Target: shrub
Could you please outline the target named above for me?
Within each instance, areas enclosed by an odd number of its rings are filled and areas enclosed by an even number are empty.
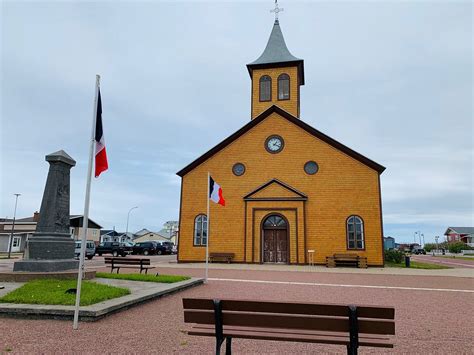
[[[398,264],[402,262],[404,258],[404,254],[402,251],[394,250],[388,250],[386,251],[385,252],[385,260],[389,262],[393,262]]]
[[[427,252],[431,252],[432,250],[436,250],[436,243],[426,243],[424,246],[425,251]]]
[[[471,250],[472,248],[468,245],[462,242],[452,242],[454,243],[449,243],[448,248],[449,252],[454,253],[459,253],[463,250]]]

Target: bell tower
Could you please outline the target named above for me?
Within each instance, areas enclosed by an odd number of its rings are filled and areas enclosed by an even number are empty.
[[[278,12],[284,10],[278,8],[278,3],[272,12],[275,12],[275,21],[267,44],[265,49],[259,58],[251,63],[247,64],[247,68],[251,78],[251,119],[253,119],[272,105],[276,105],[295,116],[299,118],[300,114],[300,86],[304,84],[304,61],[293,56],[289,51],[286,45],[280,26],[278,18]]]

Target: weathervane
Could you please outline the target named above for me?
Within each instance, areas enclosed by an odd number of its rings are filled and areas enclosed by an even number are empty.
[[[275,13],[275,21],[278,21],[278,16],[279,12],[284,11],[284,9],[283,8],[279,8],[278,1],[279,0],[275,0],[275,8],[271,10],[270,11],[270,12]]]

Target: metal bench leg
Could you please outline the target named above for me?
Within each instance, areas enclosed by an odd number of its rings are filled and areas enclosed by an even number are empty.
[[[349,308],[349,313],[350,343],[347,347],[347,354],[350,355],[357,355],[358,351],[359,341],[358,316],[357,315],[357,307],[353,305],[351,305],[347,308]]]
[[[213,299],[214,307],[215,326],[216,346],[216,355],[220,355],[221,347],[222,344],[224,340],[223,333],[222,311],[222,308],[221,301],[217,299]],[[226,348],[227,350],[227,346],[226,344]]]
[[[231,355],[231,344],[232,338],[230,337],[226,337],[226,355]]]

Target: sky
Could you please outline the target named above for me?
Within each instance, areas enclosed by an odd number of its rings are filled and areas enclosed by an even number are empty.
[[[48,170],[45,155],[63,149],[78,162],[71,172],[71,214],[83,214],[90,132],[92,123],[95,75],[100,73],[104,130],[110,169],[92,182],[90,217],[105,228],[125,231],[129,208],[139,206],[130,213],[129,232],[141,229],[159,230],[165,221],[178,219],[181,180],[175,173],[250,121],[250,78],[245,66],[262,53],[273,25],[272,1],[3,1],[1,7],[1,30],[0,217],[13,217],[15,201],[14,193],[20,193],[16,218],[28,217],[39,210]],[[412,242],[416,231],[423,233],[426,242],[434,241],[434,235],[442,236],[448,226],[473,226],[473,143],[472,2],[466,1],[280,1],[280,24],[288,47],[292,54],[305,60],[305,84],[301,89],[301,120],[387,168],[381,177],[384,227],[385,236],[394,236],[397,242]]]

